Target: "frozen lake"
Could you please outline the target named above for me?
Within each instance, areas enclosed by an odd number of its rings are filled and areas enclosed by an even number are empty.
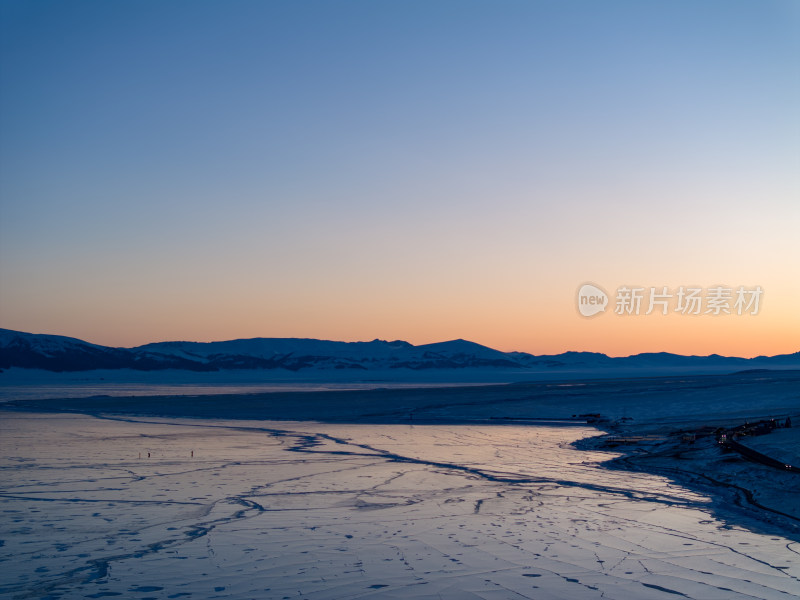
[[[97,417],[75,414],[5,412],[0,415],[0,541],[0,597],[5,598],[362,598],[536,598],[693,599],[792,598],[800,595],[800,544],[762,523],[747,523],[707,497],[659,476],[606,469],[599,465],[613,454],[573,449],[571,442],[601,433],[587,426],[358,424],[137,417]]]

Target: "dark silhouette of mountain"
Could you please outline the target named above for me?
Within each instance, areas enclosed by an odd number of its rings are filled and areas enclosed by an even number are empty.
[[[670,368],[724,368],[732,371],[762,368],[800,368],[800,353],[749,359],[716,355],[704,356],[686,356],[667,353],[646,353],[623,357],[614,357],[592,352],[566,352],[561,354],[537,356],[522,352],[502,352],[462,339],[416,346],[404,341],[343,342],[294,338],[257,338],[205,343],[180,341],[152,343],[132,348],[110,348],[63,336],[35,334],[0,329],[0,369],[15,367],[61,372],[103,369],[132,369],[143,371],[174,369],[193,371],[210,371],[256,369],[295,372],[307,370],[343,370],[364,371],[394,369],[414,370],[449,369],[563,370]]]

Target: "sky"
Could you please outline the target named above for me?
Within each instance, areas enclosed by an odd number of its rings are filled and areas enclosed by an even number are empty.
[[[416,344],[464,338],[502,350],[549,354],[571,350],[623,355],[652,351],[750,356],[797,352],[800,345],[800,3],[793,0],[588,1],[516,0],[211,1],[207,0],[3,1],[0,5],[0,328],[71,336],[100,344],[128,347],[164,339],[205,341],[257,337],[305,337],[341,340],[402,339]],[[763,289],[757,314],[661,313],[615,314],[620,287],[676,292],[682,287],[733,289]],[[606,311],[589,318],[578,313],[577,289],[588,281],[604,289],[610,298]]]

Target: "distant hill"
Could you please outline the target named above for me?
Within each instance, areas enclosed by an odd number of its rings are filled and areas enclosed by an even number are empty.
[[[561,354],[538,356],[522,352],[502,352],[462,339],[416,346],[404,341],[343,342],[294,338],[256,338],[205,343],[180,341],[152,343],[132,348],[111,348],[64,336],[36,334],[0,329],[0,370],[14,367],[61,372],[86,371],[100,369],[132,369],[142,371],[174,369],[190,371],[211,371],[255,369],[295,372],[335,370],[372,371],[394,369],[417,371],[432,369],[488,369],[552,371],[657,368],[697,368],[710,367],[740,370],[763,368],[800,368],[800,353],[750,359],[718,356],[685,356],[667,353],[646,353],[623,357],[610,357],[604,354],[588,352],[566,352]]]

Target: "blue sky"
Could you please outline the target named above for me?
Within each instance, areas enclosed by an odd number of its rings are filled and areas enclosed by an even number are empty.
[[[0,85],[0,327],[71,335],[117,346],[179,338],[202,340],[264,335],[346,339],[403,338],[418,343],[460,336],[508,350],[551,351],[589,349],[620,353],[657,349],[710,351],[733,340],[737,348],[788,351],[800,332],[792,306],[800,295],[794,274],[800,258],[800,126],[800,4],[786,1],[632,2],[230,2],[3,2]],[[611,346],[606,329],[587,329],[564,299],[586,280],[654,285],[759,283],[768,288],[774,311],[755,324],[726,324],[724,335],[697,324],[669,323],[685,333],[666,340],[659,324],[635,323]]]

